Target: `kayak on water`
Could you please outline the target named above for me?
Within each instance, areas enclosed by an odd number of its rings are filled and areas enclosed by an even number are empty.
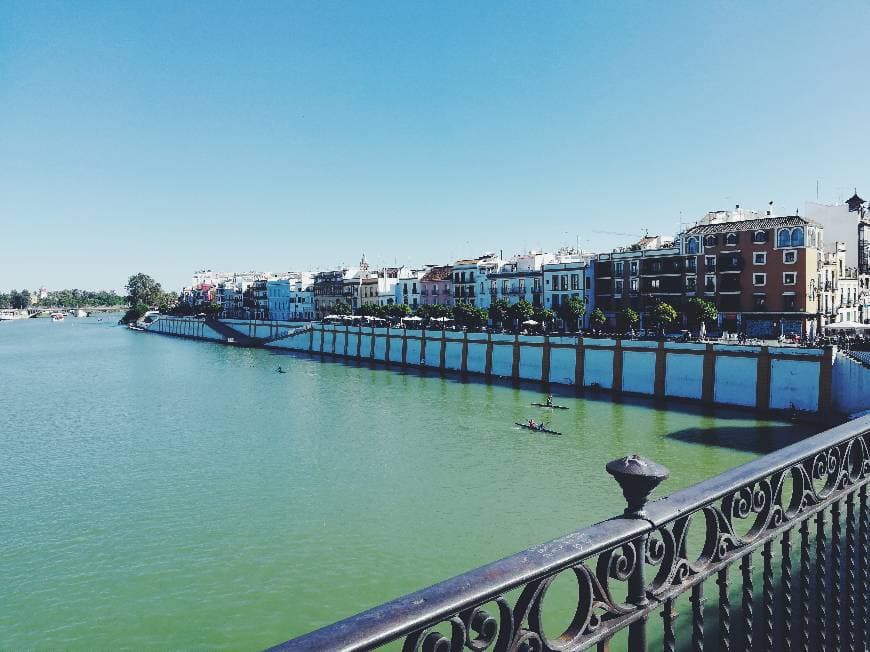
[[[532,402],[531,406],[546,408],[557,409],[561,409],[565,410],[570,409],[566,406],[554,405],[548,405],[544,403],[536,403]]]
[[[561,435],[562,433],[546,428],[541,425],[531,426],[525,423],[515,422],[516,427],[517,426],[537,432],[542,432],[546,434]]]

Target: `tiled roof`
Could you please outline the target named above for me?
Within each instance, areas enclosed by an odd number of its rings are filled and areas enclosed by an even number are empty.
[[[782,217],[767,217],[758,219],[719,223],[698,225],[687,230],[685,235],[702,235],[746,231],[775,229],[781,227],[806,226],[820,226],[815,223],[798,216],[784,216]]]
[[[442,281],[451,279],[452,270],[452,266],[439,266],[431,269],[422,277],[421,281],[425,282],[430,281]]]

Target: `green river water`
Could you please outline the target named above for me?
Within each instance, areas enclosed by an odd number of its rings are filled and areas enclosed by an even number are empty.
[[[725,411],[708,414],[676,402],[666,408],[643,401],[583,400],[568,390],[555,398],[572,409],[547,417],[562,437],[544,436],[512,428],[513,422],[545,414],[528,406],[542,395],[533,385],[518,387],[369,366],[136,333],[113,325],[118,316],[103,319],[27,320],[0,325],[0,648],[254,649],[267,646],[620,512],[624,505],[616,483],[603,471],[606,461],[631,453],[643,454],[670,468],[672,474],[659,493],[685,487],[807,434],[789,424],[756,421],[750,414]],[[289,373],[274,373],[280,363]]]

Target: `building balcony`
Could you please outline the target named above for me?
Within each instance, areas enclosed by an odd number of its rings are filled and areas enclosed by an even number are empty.
[[[655,261],[641,266],[641,275],[665,275],[678,274],[682,273],[684,267],[681,263],[672,261],[664,262]]]
[[[735,259],[720,259],[718,262],[718,267],[720,272],[738,272],[743,270],[744,266],[744,261],[742,257]]]

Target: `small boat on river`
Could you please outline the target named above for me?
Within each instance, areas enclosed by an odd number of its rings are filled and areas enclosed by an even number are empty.
[[[525,429],[531,430],[537,432],[541,432],[547,434],[558,435],[562,435],[562,433],[552,430],[542,426],[531,426],[526,423],[515,422],[515,425]]]
[[[566,406],[554,405],[549,405],[545,403],[536,403],[534,402],[530,404],[532,406],[544,408],[557,409],[566,410],[570,408]]]
[[[0,322],[9,321],[28,318],[30,316],[26,310],[14,309],[5,309],[0,311]]]
[[[65,315],[64,317],[64,313],[56,312],[51,314],[51,317],[52,321],[56,322],[60,322],[64,321]]]

